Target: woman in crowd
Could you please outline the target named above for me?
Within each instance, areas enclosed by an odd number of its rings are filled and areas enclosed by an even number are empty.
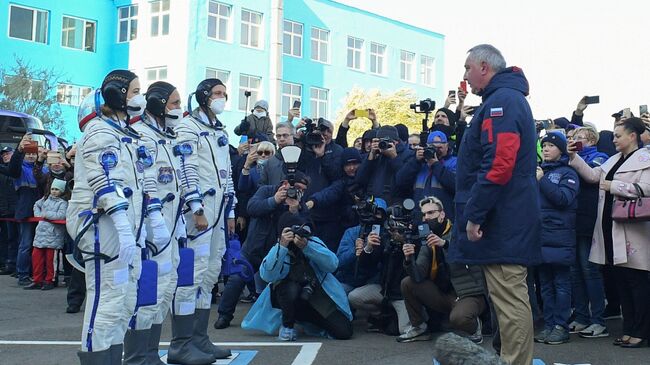
[[[592,168],[576,153],[574,141],[569,145],[570,164],[587,183],[600,183],[598,213],[590,257],[590,261],[600,264],[613,265],[619,287],[623,316],[623,336],[615,340],[613,344],[626,348],[640,347],[649,336],[650,328],[650,282],[648,274],[650,270],[650,241],[647,236],[650,231],[650,222],[618,222],[612,220],[612,210],[615,199],[637,199],[641,194],[646,195],[650,194],[650,151],[642,147],[641,135],[646,131],[642,120],[638,118],[629,118],[622,121],[614,130],[614,142],[617,153],[600,166]]]

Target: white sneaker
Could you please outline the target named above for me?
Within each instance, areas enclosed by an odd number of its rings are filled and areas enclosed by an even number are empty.
[[[401,335],[396,338],[396,341],[401,343],[417,341],[427,341],[432,339],[431,333],[429,333],[427,327],[426,323],[423,323],[419,326],[409,326],[404,334]]]
[[[573,334],[578,333],[584,330],[590,326],[583,324],[576,321],[574,321],[569,324],[569,333]]]
[[[583,330],[579,332],[579,336],[585,338],[597,338],[608,337],[609,333],[606,327],[599,324],[592,324]]]

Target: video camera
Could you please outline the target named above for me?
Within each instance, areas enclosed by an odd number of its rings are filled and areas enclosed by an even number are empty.
[[[411,199],[405,199],[402,203],[393,205],[388,208],[388,228],[391,233],[396,233],[404,239],[402,240],[391,239],[391,245],[400,246],[406,243],[414,243],[419,241],[420,239],[418,228],[413,225],[413,215],[412,213],[415,207],[415,202]]]
[[[303,141],[306,147],[311,147],[319,145],[324,143],[321,129],[323,128],[322,124],[317,127],[315,122],[309,118],[304,118],[305,124],[305,132]],[[321,118],[318,119],[319,123]]]
[[[536,131],[538,135],[542,130],[550,129],[549,128],[551,127],[552,121],[549,119],[545,119],[547,120],[535,120]]]
[[[434,101],[429,98],[425,99],[419,101],[419,103],[410,104],[410,109],[411,109],[416,113],[431,113],[434,109],[435,111],[435,101]]]
[[[372,224],[377,220],[375,216],[379,212],[379,208],[374,199],[371,195],[369,198],[361,200],[356,204],[352,207],[355,212],[359,217],[360,222],[363,224]]]

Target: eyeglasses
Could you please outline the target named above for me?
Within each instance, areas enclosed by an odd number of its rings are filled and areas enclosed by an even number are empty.
[[[432,210],[423,212],[422,213],[423,216],[429,215],[433,215],[435,217],[439,216],[441,211],[442,210]],[[434,215],[434,213],[439,213],[436,215]]]
[[[257,151],[257,155],[262,156],[269,156],[273,153],[272,152],[268,150],[263,150],[265,151]]]

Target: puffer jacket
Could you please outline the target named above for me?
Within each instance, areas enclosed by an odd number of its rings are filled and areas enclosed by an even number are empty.
[[[259,118],[252,114],[248,114],[245,119],[249,124],[248,130],[244,133],[241,129],[241,124],[235,127],[234,131],[236,135],[248,134],[249,135],[262,134],[266,136],[269,141],[275,144],[275,141],[273,129],[273,124],[270,118],[267,116]]]
[[[40,221],[37,226],[32,247],[41,248],[62,249],[64,244],[65,236],[65,225],[52,223],[47,221]],[[34,217],[42,217],[49,220],[62,220],[66,219],[66,212],[68,204],[63,198],[48,197],[44,197],[37,201],[34,206]]]

